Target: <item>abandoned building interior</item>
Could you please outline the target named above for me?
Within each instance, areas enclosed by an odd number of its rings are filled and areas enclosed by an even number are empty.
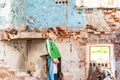
[[[46,49],[46,40],[51,34],[55,37],[53,40],[57,46],[60,52],[61,56],[60,67],[59,66],[60,72],[59,80],[120,80],[120,0],[0,0],[0,80],[47,80],[48,74],[48,62],[46,56],[48,53]],[[51,30],[51,32],[48,31]]]

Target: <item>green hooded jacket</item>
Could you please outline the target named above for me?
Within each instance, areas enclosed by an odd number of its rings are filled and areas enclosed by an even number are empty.
[[[46,42],[46,46],[48,53],[47,57],[48,59],[50,58],[54,59],[52,58],[60,58],[61,57],[60,52],[58,48],[55,43],[51,40],[47,39]]]

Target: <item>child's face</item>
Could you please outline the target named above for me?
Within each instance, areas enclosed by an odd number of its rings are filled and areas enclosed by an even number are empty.
[[[47,37],[51,40],[55,40],[57,38],[55,34],[52,32],[51,32],[47,35],[50,37]]]

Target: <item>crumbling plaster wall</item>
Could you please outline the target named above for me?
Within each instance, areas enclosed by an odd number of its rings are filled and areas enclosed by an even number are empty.
[[[94,29],[95,27],[98,31],[102,30],[100,31],[106,31],[104,30],[109,31],[114,31],[119,28],[120,24],[120,17],[119,13],[120,15],[120,10],[116,9],[95,9],[91,10],[88,10],[86,11],[87,15],[87,24],[89,24],[93,26],[94,26]]]
[[[24,27],[25,25],[25,17],[26,13],[25,15],[26,6],[25,8],[26,2],[26,0],[10,0],[11,2],[11,8],[10,13],[11,21],[11,25],[8,26],[11,27]]]
[[[14,69],[16,69],[20,71],[36,70],[34,71],[37,73],[37,77],[41,78],[40,79],[40,80],[44,79],[43,80],[47,77],[46,62],[46,57],[42,55],[47,54],[45,44],[45,39],[39,39],[37,40],[19,40],[5,41],[1,41],[0,46],[1,53],[0,55],[4,57],[1,57],[1,60],[5,60],[6,63],[7,61],[8,66],[9,66]],[[87,74],[88,72],[85,66],[85,59],[86,45],[80,47],[74,43],[72,42],[68,42],[60,43],[56,42],[57,45],[60,50],[62,58],[61,61],[62,62],[61,65],[63,76],[64,80],[69,80],[67,79],[73,80],[77,80],[82,79],[80,80],[85,80],[86,77],[84,76],[88,76],[84,73],[86,72]]]
[[[1,21],[0,23],[1,27],[0,27],[1,29],[5,29],[9,27],[13,27],[18,28],[28,26],[33,28],[44,27],[54,27],[58,25],[66,26],[71,27],[84,27],[86,24],[86,13],[85,15],[84,11],[80,12],[74,8],[76,1],[74,0],[68,0],[70,1],[64,0],[59,2],[59,1],[57,2],[54,0],[49,1],[49,0],[31,0],[1,0],[0,3],[0,15],[1,13],[0,17]],[[71,22],[72,20],[72,24]]]
[[[116,60],[116,74],[117,80],[119,80],[120,79],[119,75],[120,77],[120,64],[119,66],[120,62],[120,30],[119,28],[116,32],[116,38],[117,36],[116,40],[117,42],[115,44],[115,48],[114,48]]]
[[[47,54],[46,48],[45,39],[39,39],[37,40],[17,40],[5,41],[1,41],[0,44],[0,60],[1,60],[7,63],[7,66],[18,71],[23,71],[27,72],[29,69],[30,71],[34,70],[33,72],[37,73],[35,74],[33,75],[36,76],[40,78],[40,80],[44,79],[43,80],[47,77],[46,75],[47,73],[46,68],[47,70],[46,63],[46,57],[43,55]]]
[[[74,7],[76,0],[68,0],[70,1],[66,0],[61,1],[57,0],[59,1],[55,0],[35,0],[37,1],[33,0],[26,0],[26,4],[27,2],[26,6],[27,8],[25,13],[27,14],[26,17],[26,25],[27,25],[34,28],[39,27],[54,27],[58,25],[72,27],[84,27],[86,24],[86,15],[83,10],[81,13],[80,15],[79,12],[79,11],[75,9],[74,8]]]
[[[58,46],[62,55],[62,70],[63,76],[65,80],[86,80],[89,72],[89,55],[88,51],[89,49],[87,45],[87,44],[91,43],[89,44],[114,44],[114,39],[116,38],[115,34],[103,35],[101,37],[97,35],[86,33],[88,36],[86,39],[85,36],[81,36],[85,34],[85,33],[86,32],[80,34],[81,37],[79,38],[83,38],[85,39],[81,39],[78,43],[73,42],[73,44],[70,40],[70,43],[68,39],[68,42],[64,43],[64,42],[60,44],[61,43],[57,43]],[[116,70],[119,74],[118,68],[119,70],[119,64],[117,64],[118,63],[120,62],[118,60],[116,63],[116,67],[117,68]],[[114,48],[117,52],[119,50],[116,50],[116,47]],[[117,80],[119,80],[119,75],[118,78]]]
[[[119,71],[120,73],[119,65],[120,67],[119,63],[120,61],[120,57],[119,55],[120,51],[119,46],[120,48],[119,39],[120,41],[119,34],[120,36],[119,32],[120,22],[120,17],[119,13],[120,15],[120,10],[111,9],[113,10],[111,10],[107,9],[109,10],[104,10],[100,11],[102,10],[97,10],[88,14],[87,16],[87,20],[88,24],[93,25],[96,30],[99,31],[112,32],[112,34],[110,35],[108,35],[100,37],[101,39],[102,40],[98,39],[100,41],[96,42],[96,38],[98,37],[93,37],[93,39],[91,38],[92,39],[90,43],[102,43],[100,42],[105,43],[113,43],[114,45],[114,52],[116,60],[116,66],[115,64],[116,69],[116,73],[117,79],[118,80],[120,79],[119,75],[120,75]],[[104,40],[109,40],[106,42],[104,42]],[[91,34],[90,36],[92,36]]]
[[[26,47],[27,48],[26,42],[27,44],[27,41],[25,40],[15,40],[13,41],[1,41],[0,44],[0,60],[4,60],[10,68],[22,71],[25,70],[25,55],[27,51]]]
[[[0,29],[4,29],[14,27],[20,27],[25,25],[25,18],[24,20],[25,12],[25,0],[0,0]]]
[[[114,33],[116,30],[120,25],[120,12],[118,9],[117,11],[113,9],[114,10],[96,10],[98,9],[84,11],[84,10],[79,11],[74,9],[74,0],[69,0],[68,5],[68,7],[66,7],[67,5],[60,4],[56,4],[54,1],[44,0],[35,0],[37,1],[31,0],[26,0],[26,3],[27,9],[25,13],[27,15],[25,19],[24,16],[24,12],[21,13],[21,11],[24,11],[24,5],[22,5],[23,0],[17,0],[19,1],[14,1],[14,3],[9,3],[12,4],[13,4],[13,10],[10,12],[9,11],[11,10],[8,10],[8,13],[6,12],[7,17],[10,18],[10,19],[7,19],[8,22],[5,20],[1,20],[0,25],[3,26],[4,23],[2,22],[9,23],[11,20],[12,22],[14,25],[19,27],[21,23],[25,23],[20,20],[26,19],[24,20],[26,20],[25,24],[32,28],[40,27],[38,28],[45,27],[55,27],[56,25],[60,25],[62,26],[66,24],[70,27],[75,27],[84,26],[85,28],[86,23],[93,26],[94,30],[96,30],[96,34],[92,34],[95,32],[92,30],[91,29],[92,32],[88,34],[87,30],[85,29],[84,28],[81,32],[80,30],[80,35],[78,39],[81,39],[76,43],[78,44],[69,42],[56,43],[59,47],[62,55],[62,70],[65,80],[85,80],[86,75],[87,77],[86,73],[88,73],[87,66],[89,62],[87,59],[86,55],[90,55],[86,53],[86,47],[87,43],[93,43],[91,44],[98,43],[111,43],[115,44],[114,51],[115,51],[116,59],[116,60],[117,80],[119,80],[120,78],[120,70],[119,66],[120,60],[119,52],[120,46],[119,42],[116,42],[116,36]],[[9,64],[10,65],[14,68],[24,69],[21,65],[30,65],[31,61],[34,65],[36,65],[40,66],[40,75],[43,67],[45,70],[45,58],[41,58],[38,53],[42,54],[41,53],[38,48],[38,47],[42,48],[40,47],[41,43],[39,43],[39,40],[35,41],[37,40],[28,41],[29,45],[28,50],[27,52],[27,48],[22,48],[23,52],[19,52],[16,48],[14,51],[14,47],[16,44],[18,48],[19,47],[22,45],[26,46],[27,44],[27,42],[23,40],[24,41],[20,41],[21,45],[20,43],[18,46],[19,40],[17,40],[18,43],[13,43],[16,41],[9,42],[5,42],[5,44],[10,44],[9,45],[5,45],[7,47],[3,48],[4,46],[3,42],[1,42],[1,52],[4,53],[9,53],[5,59]],[[29,53],[24,55],[27,57],[23,60],[27,62],[19,64],[18,65],[18,61],[21,60],[21,56],[25,53]],[[99,31],[108,32],[113,32],[113,34],[99,35]],[[1,11],[3,11],[3,15],[5,10],[7,8],[0,7]],[[10,62],[12,57],[10,56],[16,56],[12,63]],[[9,13],[14,13],[12,15],[12,21],[11,18],[11,16],[8,17]],[[1,18],[6,16],[4,14],[0,19],[3,19]],[[25,68],[26,71],[29,67]],[[37,63],[43,63],[42,65]],[[6,27],[0,27],[0,28],[4,28]],[[67,20],[68,20],[68,24],[67,24]],[[2,3],[0,6],[3,5]],[[7,6],[10,7],[10,5]],[[86,33],[87,35],[87,36],[85,35]],[[17,52],[18,54],[18,55],[16,54]],[[45,71],[42,72],[45,73]],[[8,1],[10,0],[5,0]],[[120,39],[119,37],[118,40]],[[71,46],[72,43],[72,48]],[[4,49],[5,49],[5,52],[4,51]],[[9,54],[12,53],[14,54]],[[76,58],[77,60],[74,59]],[[97,33],[98,31],[98,35]],[[29,57],[29,61],[28,59]],[[28,60],[28,64],[27,63]]]
[[[62,58],[61,59],[61,67],[64,79],[65,80],[76,80],[85,79],[85,71],[83,70],[85,70],[82,66],[81,68],[80,59],[80,53],[79,55],[77,51],[77,47],[74,43],[68,42],[66,43],[57,43],[58,47],[59,47]],[[84,75],[84,79],[83,77]]]
[[[9,0],[0,0],[0,29],[4,29],[9,26],[11,22],[10,23],[11,20],[11,16],[10,18],[11,14],[10,16],[11,10],[11,1]]]
[[[46,44],[45,41],[47,40],[43,39],[40,39],[36,40],[29,40],[28,43],[28,59],[27,63],[28,61],[27,66],[27,70],[31,70],[34,69],[36,74],[37,75],[33,75],[38,77],[39,78],[41,79],[39,80],[44,80],[47,76],[46,77],[47,72],[46,68],[47,69],[46,65],[47,65],[46,61],[46,57],[45,54],[47,54],[46,48]]]

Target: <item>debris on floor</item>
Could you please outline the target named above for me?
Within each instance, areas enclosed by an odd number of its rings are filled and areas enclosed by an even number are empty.
[[[113,76],[112,77],[112,73],[108,70],[110,69],[102,69],[98,67],[97,66],[95,70],[90,70],[89,76],[87,80],[115,80]]]

